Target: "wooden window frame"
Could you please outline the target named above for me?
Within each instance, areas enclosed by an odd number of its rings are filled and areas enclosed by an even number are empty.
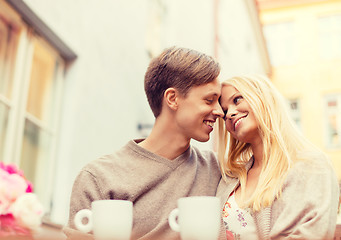
[[[0,161],[9,162],[19,165],[20,164],[25,123],[28,120],[38,126],[38,129],[47,129],[52,135],[51,151],[49,153],[50,163],[46,172],[53,173],[55,166],[55,158],[58,139],[60,113],[62,101],[63,84],[65,80],[65,72],[67,68],[78,56],[21,0],[0,0],[0,4],[3,8],[1,13],[6,19],[6,24],[10,24],[18,30],[18,38],[17,48],[13,65],[12,90],[10,100],[0,94],[0,101],[10,108],[7,124],[5,137],[3,157]],[[34,48],[33,39],[42,43],[60,63],[56,71],[55,78],[58,85],[54,86],[57,92],[55,100],[57,104],[54,105],[57,119],[51,126],[47,126],[28,112],[26,108],[28,100],[30,77],[32,66]],[[53,186],[54,182],[54,174],[46,174],[49,177],[43,181],[49,186],[46,191],[38,196],[49,212],[50,203],[52,199]],[[39,180],[39,172],[37,175]]]

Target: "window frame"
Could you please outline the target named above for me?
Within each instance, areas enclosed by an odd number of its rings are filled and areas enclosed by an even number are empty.
[[[298,98],[291,98],[287,99],[287,100],[289,111],[289,112],[293,121],[296,125],[299,130],[302,130],[302,123],[301,104],[301,100]],[[294,102],[297,106],[297,108],[295,109],[292,108],[292,105]]]
[[[299,55],[300,55],[298,43],[295,38],[296,32],[296,26],[294,20],[291,19],[286,21],[270,23],[263,26],[263,31],[269,55],[271,65],[275,67],[282,66],[288,66],[295,65],[299,60]],[[285,29],[285,33],[281,34],[275,34],[273,33],[282,30],[280,29]],[[292,51],[282,51],[283,46],[288,47]],[[288,55],[288,53],[292,53],[294,55]],[[288,45],[289,42],[293,46]],[[292,31],[288,31],[289,28]],[[282,47],[276,47],[280,45]],[[285,55],[282,54],[285,53]]]
[[[9,100],[5,95],[0,94],[0,100],[9,110],[3,150],[3,159],[0,160],[6,163],[11,163],[20,164],[24,135],[25,122],[27,120],[37,126],[39,130],[46,130],[52,135],[51,140],[51,148],[48,156],[48,174],[43,174],[49,177],[42,182],[48,186],[45,191],[40,193],[38,196],[48,212],[52,210],[51,207],[56,159],[56,153],[58,145],[58,136],[60,125],[60,114],[62,106],[62,96],[65,78],[65,72],[68,67],[78,56],[22,1],[8,0],[0,0],[0,6],[4,7],[0,13],[6,16],[11,24],[14,24],[19,33],[15,56],[15,60],[13,64],[13,75],[10,81],[12,81],[11,96]],[[55,102],[53,108],[55,119],[50,126],[47,125],[29,113],[26,108],[28,101],[29,86],[33,61],[34,45],[34,41],[40,41],[48,51],[59,64],[54,65],[57,68],[53,74],[53,79],[57,82],[54,86],[56,93]],[[37,172],[35,179],[39,179],[42,173]]]
[[[324,122],[324,130],[325,128],[324,140],[326,148],[330,150],[337,150],[341,149],[341,93],[337,93],[339,94],[328,94],[324,96],[325,115]],[[336,130],[339,136],[339,140],[337,144],[335,145],[330,144],[329,134],[330,135],[328,128],[329,129],[328,117],[334,113],[334,112],[338,113],[340,113],[336,115]],[[328,109],[328,103],[330,100],[335,100],[337,103],[336,111],[335,109]]]

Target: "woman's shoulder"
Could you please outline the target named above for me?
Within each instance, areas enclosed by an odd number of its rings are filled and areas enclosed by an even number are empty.
[[[311,191],[316,190],[322,187],[326,189],[328,184],[329,187],[338,186],[336,174],[332,164],[328,157],[322,153],[305,153],[304,157],[293,164],[290,169],[284,183],[283,190],[287,188],[295,189],[302,188],[301,190],[303,191],[309,188]]]
[[[301,157],[302,159],[293,164],[284,182],[281,194],[274,202],[271,208],[271,220],[273,224],[271,231],[271,236],[280,236],[284,229],[292,236],[298,236],[303,239],[330,239],[325,237],[336,228],[333,222],[336,217],[338,198],[338,186],[337,179],[332,166],[327,157],[319,153],[309,153]]]
[[[291,168],[289,172],[289,175],[313,176],[317,175],[334,173],[334,169],[330,160],[324,153],[316,152],[303,152],[305,153],[300,153],[298,156],[299,160],[293,163]]]

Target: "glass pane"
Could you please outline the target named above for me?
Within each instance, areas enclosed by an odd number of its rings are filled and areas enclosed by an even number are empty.
[[[326,103],[326,140],[327,147],[334,148],[336,148],[341,147],[341,118],[340,103],[341,97],[338,95],[331,95],[326,97],[325,99]]]
[[[334,50],[335,50],[334,56],[335,55],[337,57],[341,57],[341,32],[339,29],[338,32],[336,32],[333,46],[336,46]]]
[[[336,147],[340,146],[340,136],[338,131],[337,120],[337,116],[335,115],[329,115],[328,118],[327,127],[328,125],[327,132],[327,136],[328,146],[332,147]]]
[[[20,165],[21,169],[25,172],[27,179],[32,182],[34,187],[34,191],[44,203],[45,198],[44,190],[48,186],[44,185],[48,182],[48,177],[50,174],[50,168],[52,161],[50,160],[51,156],[51,135],[41,129],[33,123],[28,120],[25,121],[24,135],[23,139],[21,156]]]
[[[12,86],[13,70],[15,57],[18,41],[18,32],[14,30],[11,26],[4,22],[2,18],[0,18],[0,94],[5,96],[9,99],[11,98]]]
[[[7,131],[8,117],[9,113],[9,109],[7,106],[0,102],[0,161],[3,159],[4,147],[5,140]]]
[[[341,29],[341,15],[336,15],[334,19],[334,22],[335,28],[340,29]]]
[[[333,100],[329,100],[327,103],[328,108],[335,107],[337,107],[337,100],[335,99]]]
[[[298,110],[298,105],[297,101],[291,101],[290,106],[293,111]]]
[[[319,18],[318,23],[319,30],[320,48],[320,53],[321,57],[325,59],[340,58],[341,56],[341,15],[334,15],[330,16],[324,17]]]
[[[283,64],[291,64],[297,60],[298,56],[298,52],[297,45],[295,41],[294,32],[294,24],[291,22],[282,22],[284,23],[265,25],[263,29],[272,65],[277,66]]]
[[[322,17],[318,20],[318,24],[320,31],[326,31],[330,28],[331,24],[330,17]]]
[[[30,83],[28,99],[27,106],[27,111],[50,126],[53,115],[54,108],[56,95],[56,80],[55,78],[57,66],[57,61],[55,56],[52,52],[42,41],[36,40],[35,44],[31,74],[30,79]]]
[[[290,113],[292,118],[298,127],[300,130],[301,128],[301,122],[300,111],[300,107],[299,100],[295,99],[290,99],[292,100],[289,100]]]

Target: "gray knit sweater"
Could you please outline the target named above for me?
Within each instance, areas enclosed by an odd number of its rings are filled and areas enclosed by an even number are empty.
[[[257,226],[258,234],[258,239],[316,239],[320,240],[328,239],[332,239],[335,231],[339,196],[339,189],[337,179],[333,169],[328,162],[321,158],[319,159],[312,159],[296,163],[290,171],[284,183],[280,198],[275,200],[271,206],[253,214]],[[239,181],[235,178],[228,178],[228,181],[221,180],[217,190],[217,194],[221,199],[222,206],[225,203],[228,197],[239,184]],[[248,169],[252,166],[253,158],[247,163],[246,168]]]
[[[177,207],[177,200],[182,197],[204,195],[215,196],[217,187],[221,177],[216,157],[213,152],[207,151],[200,151],[196,148],[192,146],[180,156],[173,160],[169,160],[152,153],[139,146],[135,141],[131,140],[125,146],[115,153],[110,155],[105,156],[91,162],[82,169],[74,183],[71,197],[69,221],[68,227],[64,228],[64,232],[68,237],[68,239],[90,239],[93,237],[88,234],[84,235],[74,230],[74,226],[73,219],[77,211],[85,208],[90,209],[92,201],[103,199],[121,199],[133,201],[133,222],[132,239],[150,239],[154,240],[159,239],[180,239],[180,235],[170,229],[167,218],[170,212]]]

